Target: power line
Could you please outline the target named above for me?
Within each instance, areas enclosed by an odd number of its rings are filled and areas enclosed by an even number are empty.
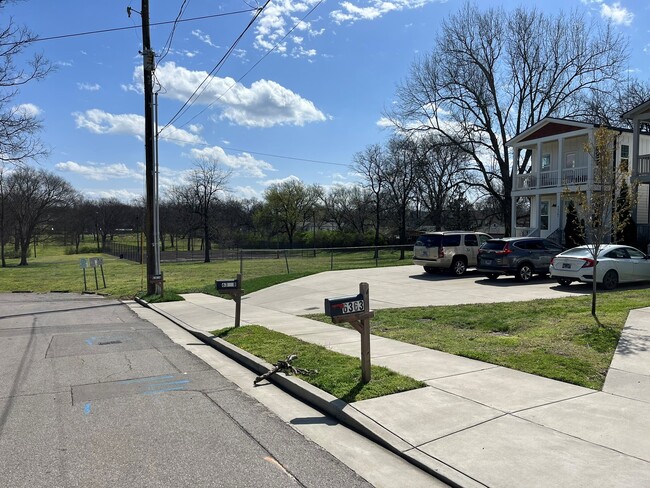
[[[113,32],[136,29],[141,29],[142,25],[135,25],[131,26],[103,29],[53,36],[36,38],[31,42],[37,42],[54,40],[92,35]],[[251,8],[242,10],[218,14],[209,15],[177,20],[171,21],[166,21],[151,23],[150,26],[158,26],[202,20],[213,18],[235,15],[252,12],[258,10],[258,8]]]
[[[339,163],[328,161],[319,160],[295,157],[262,152],[253,151],[244,149],[240,149],[232,147],[226,147],[218,146],[225,152],[231,152],[246,153],[263,156],[298,161],[337,166],[350,167],[350,164]],[[187,141],[170,137],[161,137],[162,140],[168,141],[187,142]],[[212,144],[204,143],[194,143],[195,145],[199,145],[208,147]]]
[[[209,73],[205,77],[186,101],[158,133],[159,135],[176,120],[189,110],[199,97],[204,93],[208,86],[212,81],[212,75],[218,71],[223,65],[228,57],[234,50],[240,41],[266,7],[271,1],[267,0],[263,6],[259,8],[251,20],[227,51]]]
[[[280,40],[262,56],[241,76],[220,95],[213,101],[186,122],[178,127],[179,128],[184,127],[202,114],[220,100],[238,83],[243,79],[254,69],[268,56],[279,47],[279,46],[305,19],[324,1],[321,0],[316,4],[299,20],[294,25]],[[166,125],[163,130],[167,127]],[[171,124],[173,120],[168,125]]]
[[[160,64],[167,55],[171,49],[172,41],[175,33],[176,27],[180,21],[181,18],[187,6],[188,0],[183,0],[181,7],[180,6],[179,12],[173,24],[171,31],[165,44],[163,48],[163,53],[160,58],[156,64]]]

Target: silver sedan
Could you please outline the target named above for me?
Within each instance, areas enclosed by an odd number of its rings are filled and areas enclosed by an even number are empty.
[[[554,257],[549,268],[550,274],[562,286],[568,286],[574,281],[578,281],[588,283],[592,282],[594,275],[594,266],[596,270],[596,282],[609,290],[614,289],[620,283],[629,283],[643,281],[650,281],[650,257],[634,247],[608,244],[600,247],[597,258],[597,266],[595,266],[593,246],[587,245],[576,247],[563,252]]]

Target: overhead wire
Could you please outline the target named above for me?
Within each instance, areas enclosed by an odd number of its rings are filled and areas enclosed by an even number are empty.
[[[300,19],[293,26],[280,40],[254,63],[243,75],[236,79],[234,83],[229,86],[226,90],[213,101],[186,122],[178,127],[179,128],[185,127],[187,125],[210,108],[220,100],[255,68],[268,56],[277,49],[282,42],[321,4],[325,0],[321,0],[316,4]],[[166,125],[159,133],[167,127]]]
[[[187,8],[188,0],[183,0],[177,16],[174,22],[171,30],[167,40],[163,48],[162,53],[159,59],[156,64],[160,64],[169,52],[171,48],[172,43],[176,28],[186,8]]]
[[[349,167],[349,164],[320,160],[310,159],[291,156],[268,153],[236,148],[227,146],[229,147],[220,147],[225,152],[231,152],[246,153],[250,154],[284,159],[296,161],[309,162],[319,164],[332,165],[345,167]],[[176,139],[172,137],[163,136],[161,139],[172,142],[188,142],[181,139]],[[210,146],[210,144],[201,142],[196,142],[195,145],[206,146]]]
[[[111,28],[88,31],[44,37],[38,37],[31,42],[38,42],[47,41],[70,38],[98,34],[143,28],[141,24],[139,25],[135,25],[123,27]],[[165,21],[150,23],[150,26],[157,26],[188,22],[213,18],[235,15],[252,12],[259,8],[250,8],[247,9],[230,12],[195,17],[171,21]]]
[[[232,53],[243,37],[257,19],[262,12],[271,1],[267,0],[262,7],[258,9],[253,17],[245,28],[240,34],[235,41],[212,69],[199,84],[194,91],[181,107],[159,131],[158,134],[160,134],[171,125],[187,111],[205,91],[213,79],[212,76],[221,68],[228,57]]]

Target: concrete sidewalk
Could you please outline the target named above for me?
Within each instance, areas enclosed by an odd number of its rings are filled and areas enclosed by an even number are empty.
[[[372,424],[385,442],[408,457],[460,486],[518,487],[650,487],[650,349],[650,309],[640,309],[630,314],[602,392],[547,379],[497,366],[375,336],[371,340],[372,362],[426,382],[427,388],[354,403],[346,407]],[[242,307],[242,324],[258,324],[348,355],[359,355],[359,334],[354,331],[255,305],[248,301]],[[202,332],[232,326],[234,313],[234,302],[202,294],[183,295],[186,301],[157,304],[152,307]]]

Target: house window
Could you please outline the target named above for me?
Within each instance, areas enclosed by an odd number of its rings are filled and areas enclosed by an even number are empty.
[[[565,159],[565,168],[568,169],[574,169],[576,166],[576,154],[575,152],[571,152],[566,154]]]
[[[551,168],[551,155],[549,154],[543,154],[541,164],[541,171],[549,171]]]
[[[549,201],[542,201],[540,207],[540,230],[549,230]]]
[[[621,152],[620,165],[623,170],[627,171],[629,167],[629,145],[621,145]]]

